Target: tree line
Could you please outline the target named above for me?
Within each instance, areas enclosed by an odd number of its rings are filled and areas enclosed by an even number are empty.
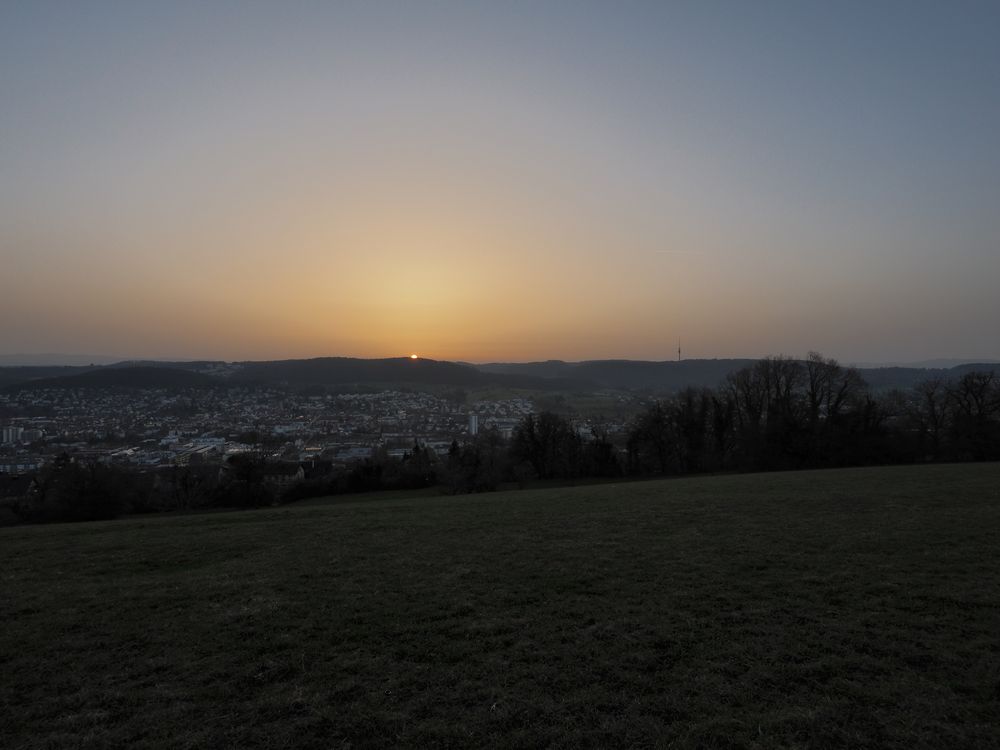
[[[116,467],[82,464],[61,456],[38,473],[32,493],[0,508],[14,521],[94,520],[134,512],[221,507],[256,507],[318,496],[437,487],[445,493],[483,492],[535,482],[562,482],[593,479],[927,462],[1000,460],[1000,380],[993,371],[969,372],[954,380],[931,379],[905,391],[874,392],[855,369],[812,352],[804,361],[781,356],[765,358],[729,375],[718,388],[691,388],[652,403],[630,423],[625,435],[613,438],[598,427],[583,433],[569,418],[550,411],[522,418],[508,440],[490,428],[462,442],[455,440],[443,457],[417,443],[398,459],[381,448],[373,456],[346,466],[330,466],[291,486],[276,487],[265,480],[266,462],[256,454],[231,458],[222,473],[215,467],[172,467],[152,477]]]
[[[729,375],[720,387],[713,389],[687,389],[671,399],[657,402],[636,420],[629,432],[627,450],[629,472],[644,474],[680,474],[713,471],[750,471],[938,461],[1000,460],[1000,381],[993,371],[969,372],[956,380],[932,379],[911,389],[874,393],[856,370],[812,352],[804,361],[771,356]]]

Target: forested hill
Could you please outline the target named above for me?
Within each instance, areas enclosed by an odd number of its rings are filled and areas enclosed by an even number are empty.
[[[977,363],[960,365],[948,368],[917,368],[901,367],[859,368],[859,372],[871,388],[878,390],[887,390],[895,388],[905,389],[910,388],[922,382],[934,379],[951,380],[957,380],[967,373],[981,371],[981,372],[1000,371],[1000,364],[994,363]]]
[[[670,392],[690,386],[703,387],[715,387],[724,380],[729,373],[753,364],[755,360],[745,359],[712,359],[698,360],[693,359],[678,361],[597,360],[578,362],[551,361],[528,363],[493,363],[478,366],[481,371],[547,378],[557,377],[565,379],[589,383],[596,387],[612,389],[645,389]]]
[[[0,389],[15,385],[43,379],[61,378],[101,369],[95,366],[78,366],[44,365],[24,366],[23,365],[0,367]]]
[[[544,378],[557,377],[572,381],[587,382],[599,387],[613,389],[641,389],[659,392],[673,392],[690,386],[714,388],[721,384],[730,373],[754,364],[758,360],[744,359],[691,359],[678,361],[601,360],[577,362],[567,362],[556,360],[527,363],[491,363],[476,366],[482,371]],[[874,390],[909,388],[923,381],[935,378],[956,379],[968,372],[1000,369],[1000,365],[987,363],[983,364],[965,364],[949,368],[913,368],[903,367],[859,368],[861,375]]]
[[[119,387],[150,388],[229,386],[266,386],[297,389],[314,387],[351,385],[379,387],[447,387],[470,388],[495,386],[531,390],[590,390],[596,387],[592,383],[569,381],[560,377],[544,378],[519,374],[489,373],[465,364],[420,358],[363,359],[331,357],[299,360],[255,361],[232,363],[203,362],[126,362],[97,367],[20,367],[0,368],[0,386],[8,390],[50,388],[96,388]]]
[[[189,370],[164,367],[139,367],[101,367],[58,377],[48,377],[30,380],[7,386],[6,390],[35,390],[56,388],[73,389],[102,389],[115,388],[138,389],[162,389],[207,388],[216,387],[224,383],[220,379]]]
[[[463,365],[426,359],[395,358],[377,359],[360,359],[340,357],[326,357],[313,359],[240,362],[233,378],[240,381],[281,384],[292,386],[309,386],[354,383],[400,383],[405,382],[440,385],[467,386],[480,384],[484,379],[483,373]]]
[[[124,362],[111,365],[83,367],[0,367],[0,389],[72,387],[170,388],[254,385],[294,388],[353,385],[377,387],[429,387],[478,388],[498,387],[542,391],[590,392],[600,390],[641,390],[656,393],[672,393],[687,387],[718,387],[730,373],[754,364],[754,359],[695,359],[676,361],[597,360],[580,362],[550,361],[523,363],[493,363],[480,365],[420,358],[361,359],[340,357],[310,359],[236,362]],[[858,369],[873,390],[905,389],[930,379],[955,380],[967,372],[1000,369],[994,362],[942,368],[891,367]]]
[[[171,361],[125,360],[109,364],[69,365],[28,365],[0,366],[0,389],[31,383],[33,387],[171,387],[171,382],[195,384],[186,374],[195,373],[209,374],[213,368],[224,366],[224,362],[206,361]],[[182,371],[182,375],[173,375],[169,372],[156,375],[150,370]],[[126,370],[131,374],[117,375],[113,373]],[[81,375],[88,375],[82,380],[74,379]]]
[[[348,384],[402,384],[434,386],[473,387],[498,386],[544,390],[562,388],[570,390],[592,387],[589,383],[570,382],[562,378],[543,378],[529,374],[509,373],[491,373],[466,364],[422,358],[357,359],[353,358],[331,357],[311,359],[237,363],[233,380],[237,382],[267,383],[296,387]]]

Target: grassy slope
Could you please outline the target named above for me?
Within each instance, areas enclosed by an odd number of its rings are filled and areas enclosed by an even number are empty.
[[[251,512],[0,530],[0,747],[339,747],[429,746],[582,747],[997,747],[1000,737],[1000,464],[831,471],[693,479],[449,498],[420,497]]]

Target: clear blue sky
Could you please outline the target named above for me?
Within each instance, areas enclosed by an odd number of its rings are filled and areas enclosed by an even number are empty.
[[[0,353],[55,351],[228,358],[421,353],[446,359],[669,358],[680,336],[690,356],[802,355],[811,348],[848,361],[1000,356],[1000,2],[387,3],[31,2],[0,4]]]

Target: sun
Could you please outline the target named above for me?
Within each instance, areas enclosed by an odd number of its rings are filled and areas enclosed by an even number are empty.
[[[418,359],[418,355],[414,353],[410,355],[410,359],[414,360]]]

